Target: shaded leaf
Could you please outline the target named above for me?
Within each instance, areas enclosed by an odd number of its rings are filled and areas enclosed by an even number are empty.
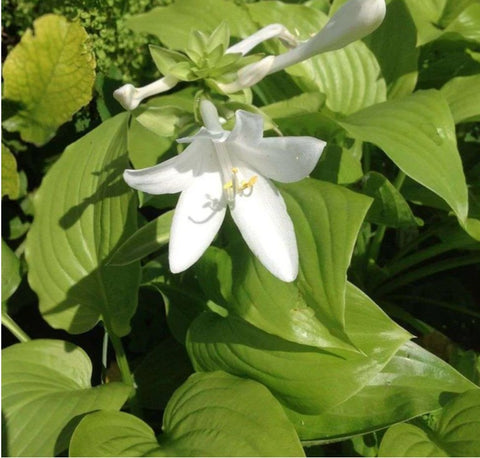
[[[6,433],[4,437],[8,456],[55,456],[67,449],[71,434],[83,414],[100,409],[116,410],[121,408],[130,393],[130,387],[122,383],[115,382],[95,387],[91,387],[92,366],[88,357],[82,349],[70,343],[58,340],[36,340],[14,345],[2,351],[2,411],[4,415]]]
[[[8,54],[3,68],[4,86],[4,98],[20,104],[18,112],[2,124],[8,131],[19,131],[23,140],[33,143],[38,146],[45,144],[53,137],[58,127],[70,119],[74,113],[91,100],[95,74],[95,59],[88,42],[89,38],[84,28],[77,22],[69,22],[62,16],[49,14],[34,20],[34,31],[27,30],[18,45]]]
[[[136,208],[135,195],[123,181],[122,174],[128,163],[126,148],[126,126],[127,114],[122,114],[110,119],[82,138],[68,147],[61,157],[47,173],[34,199],[36,214],[26,242],[26,257],[29,267],[29,283],[39,297],[41,313],[51,326],[64,329],[72,333],[82,333],[90,329],[101,319],[119,336],[129,333],[129,322],[136,308],[139,279],[139,263],[133,263],[123,267],[108,266],[110,255],[136,230]]]
[[[169,402],[165,412],[163,430],[158,443],[153,431],[148,425],[132,415],[115,412],[98,412],[87,416],[81,421],[72,438],[70,450],[72,456],[304,456],[299,440],[281,407],[265,387],[251,380],[242,379],[220,372],[192,375],[174,394]]]
[[[20,260],[2,238],[1,245],[1,278],[2,276],[1,294],[2,302],[5,302],[15,291],[18,287],[21,281],[20,264]]]

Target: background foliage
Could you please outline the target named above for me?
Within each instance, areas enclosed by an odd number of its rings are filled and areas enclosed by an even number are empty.
[[[79,2],[9,0],[2,3],[3,91],[2,184],[2,378],[3,454],[11,456],[207,456],[212,455],[265,456],[361,456],[479,456],[480,310],[480,124],[480,2],[476,0],[390,0],[382,26],[363,40],[289,68],[230,98],[215,92],[212,82],[222,73],[212,65],[204,81],[199,69],[192,80],[126,114],[110,94],[125,81],[143,85],[160,76],[146,44],[185,52],[191,32],[200,24],[208,35],[224,20],[234,43],[266,25],[279,21],[304,40],[321,28],[344,0],[281,1],[180,0],[164,1],[87,0]],[[166,252],[175,196],[150,196],[130,190],[120,176],[130,162],[136,168],[151,166],[181,151],[174,139],[199,129],[198,100],[210,96],[228,123],[238,107],[264,115],[266,135],[311,135],[327,141],[327,148],[310,178],[280,188],[295,226],[300,256],[300,274],[294,283],[284,283],[272,276],[248,250],[232,221],[227,219],[214,243],[195,266],[178,276],[169,273]],[[282,43],[272,40],[258,48],[265,54],[284,52]]]

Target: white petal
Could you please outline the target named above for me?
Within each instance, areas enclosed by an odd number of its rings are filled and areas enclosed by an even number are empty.
[[[298,254],[296,240],[292,222],[287,212],[285,203],[278,190],[265,178],[258,176],[257,181],[252,187],[242,194],[237,194],[234,203],[230,208],[232,216],[249,248],[272,274],[284,281],[291,282],[296,278],[298,271]],[[246,176],[251,175],[255,173],[243,167],[239,171]]]
[[[174,215],[170,232],[169,253],[170,270],[174,273],[182,272],[197,261],[211,243],[218,231],[225,217],[226,206],[221,179],[219,172],[207,172],[195,178],[192,184],[180,196]]]
[[[186,148],[181,154],[164,162],[152,167],[136,170],[126,169],[123,176],[128,185],[135,189],[152,194],[176,193],[182,191],[192,184],[194,177],[199,174],[201,169],[206,170],[211,169],[210,163],[215,152],[212,142],[209,140],[197,140]]]
[[[256,114],[242,110],[238,110],[234,113],[236,118],[234,127],[228,138],[227,142],[235,142],[241,144],[254,144],[260,141],[263,135],[263,119],[261,115]]]
[[[350,43],[362,38],[374,31],[382,22],[385,16],[386,10],[385,0],[350,0],[341,7],[333,16],[322,30],[317,35],[293,49],[276,57],[269,71],[270,74],[309,58],[317,54],[342,48]]]
[[[276,137],[274,138],[264,138],[256,145],[240,144],[236,143],[228,146],[234,155],[257,170],[261,174],[265,176],[281,182],[293,182],[298,181],[306,177],[313,170],[319,159],[326,144],[324,141],[311,137]]]
[[[188,137],[184,137],[177,139],[177,143],[191,143],[197,140],[214,140],[221,141],[228,137],[229,132],[224,130],[215,132],[212,132],[205,127],[201,127],[197,133],[193,135]]]

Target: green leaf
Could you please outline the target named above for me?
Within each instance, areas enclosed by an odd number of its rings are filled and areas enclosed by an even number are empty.
[[[417,226],[418,224],[408,204],[401,194],[389,180],[378,172],[369,172],[363,179],[363,192],[367,195],[375,199],[367,214],[366,219],[372,223],[384,225],[395,228]]]
[[[232,314],[225,318],[210,312],[202,313],[190,326],[187,338],[187,349],[195,369],[199,371],[223,370],[235,375],[254,379],[266,385],[282,404],[297,412],[315,414],[325,411],[348,399],[366,385],[384,366],[397,350],[409,337],[408,333],[396,325],[365,295],[350,283],[347,288],[346,331],[353,344],[364,353],[358,353],[342,350],[328,351],[287,341],[256,328]]]
[[[339,184],[350,184],[359,181],[363,176],[362,165],[360,159],[353,154],[352,149],[348,149],[340,147],[332,143],[328,143],[314,171],[310,174],[314,178]]]
[[[468,199],[467,188],[460,155],[457,148],[454,123],[447,103],[439,91],[420,91],[410,96],[375,105],[350,116],[340,123],[354,138],[370,142],[380,147],[397,166],[407,175],[444,199],[454,211],[461,222],[466,220],[468,212]]]
[[[70,145],[46,175],[35,197],[35,218],[26,241],[26,257],[29,267],[29,283],[39,297],[41,314],[52,327],[64,329],[72,333],[82,333],[92,328],[101,318],[116,335],[126,335],[129,331],[129,322],[136,308],[139,279],[139,263],[133,263],[123,267],[108,266],[110,255],[136,230],[136,204],[135,193],[129,189],[122,179],[123,170],[128,166],[126,148],[127,114],[121,114],[109,120],[76,142]]]
[[[302,441],[328,442],[335,440],[343,440],[351,436],[371,432],[399,422],[405,421],[443,407],[450,397],[468,390],[476,387],[445,362],[412,342],[407,342],[398,351],[388,364],[357,393],[346,401],[319,415],[305,415],[287,409],[287,414],[294,425]]]
[[[134,376],[137,387],[136,396],[143,407],[150,409],[164,409],[168,401],[176,388],[182,384],[193,371],[193,370],[184,346],[176,342],[173,338],[169,337],[154,348],[146,356],[135,369]]]
[[[454,78],[450,80],[441,88],[441,92],[447,101],[456,124],[467,121],[474,121],[480,119],[480,74],[470,76]]]
[[[305,62],[288,68],[286,72],[295,77],[295,81],[305,92],[319,92],[326,95],[326,106],[332,111],[344,114],[349,114],[367,106],[386,100],[386,87],[385,80],[379,76],[380,68],[374,55],[363,42],[355,42],[342,49],[318,55]],[[316,33],[327,23],[327,17],[318,10],[302,5],[291,5],[275,1],[248,4],[248,9],[253,19],[262,26],[277,22],[281,23],[292,31],[296,30],[301,38],[308,38],[312,33]]]
[[[2,238],[1,245],[1,278],[2,276],[1,294],[2,302],[5,302],[15,291],[18,287],[21,281],[20,264],[20,260]]]
[[[464,393],[451,401],[444,407],[433,431],[429,430],[426,426],[422,429],[410,424],[402,424],[391,427],[386,433],[380,446],[379,456],[478,456],[480,452],[480,439],[478,433],[480,425],[480,389],[475,389]]]
[[[262,330],[290,341],[325,348],[346,348],[355,351],[344,332],[344,319],[346,272],[349,265],[356,238],[371,199],[339,186],[310,179],[281,187],[289,213],[295,226],[300,264],[298,279],[293,284],[279,280],[267,271],[241,240],[229,248],[233,265],[231,295],[225,298],[231,311]]]
[[[122,383],[115,382],[95,387],[91,387],[92,366],[88,357],[82,349],[70,343],[58,340],[36,340],[14,345],[2,351],[2,412],[4,416],[6,433],[4,437],[8,456],[55,456],[67,449],[71,434],[82,415],[100,409],[116,410],[121,408],[130,393],[130,388]]]
[[[170,68],[178,63],[183,62],[188,62],[187,57],[181,53],[174,51],[159,46],[149,45],[149,50],[152,57],[156,66],[162,75],[170,75]]]
[[[454,34],[454,36],[458,34],[465,39],[480,43],[480,30],[479,26],[480,20],[480,4],[476,2],[470,5],[466,8],[449,24],[444,33],[447,38],[449,33]]]
[[[418,35],[417,40],[417,45],[420,46],[439,37],[441,35],[442,31],[439,26],[442,13],[448,0],[424,0],[420,2],[416,0],[404,0],[409,10],[416,25]]]
[[[221,22],[226,21],[233,37],[245,37],[255,32],[256,28],[245,10],[231,2],[224,0],[203,0],[200,6],[197,0],[184,0],[164,7],[154,8],[148,12],[134,16],[127,20],[127,26],[135,32],[152,34],[159,38],[161,42],[171,49],[185,50],[188,45],[191,31],[199,29],[199,23],[203,32],[212,32]]]
[[[412,93],[415,88],[418,76],[417,64],[419,52],[416,46],[416,26],[403,0],[393,0],[387,6],[387,14],[381,26],[373,33],[365,38],[368,47],[375,55],[379,63],[387,85],[389,98],[397,98]]]
[[[149,222],[139,229],[126,240],[113,254],[109,264],[113,266],[125,265],[142,259],[158,250],[167,244],[169,240],[170,228],[173,216],[173,210],[161,215],[155,219]]]
[[[288,421],[281,407],[265,387],[251,380],[240,379],[220,372],[206,374],[194,374],[174,394],[169,402],[164,415],[163,435],[159,436],[159,444],[153,431],[148,425],[132,415],[114,412],[98,412],[87,416],[81,421],[72,438],[70,449],[71,456],[284,456],[304,456],[303,450],[292,426]]]
[[[72,115],[91,100],[95,74],[95,60],[89,44],[89,38],[84,28],[77,22],[68,22],[65,17],[49,14],[34,21],[34,32],[27,30],[18,45],[8,54],[3,68],[4,86],[4,98],[19,103],[19,110],[14,116],[4,121],[3,126],[10,131],[19,131],[22,139],[40,146],[48,142],[54,135],[59,126],[71,119]]]
[[[2,142],[1,149],[2,158],[1,161],[1,168],[2,166],[1,177],[2,197],[7,196],[14,201],[20,197],[20,177],[17,171],[17,162],[15,157],[8,148]]]

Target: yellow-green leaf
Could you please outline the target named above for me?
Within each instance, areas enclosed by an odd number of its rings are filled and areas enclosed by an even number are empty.
[[[70,22],[62,16],[47,14],[34,21],[34,30],[27,30],[19,43],[6,58],[3,71],[4,83],[4,98],[18,104],[18,112],[3,123],[4,127],[10,131],[19,131],[23,140],[42,146],[53,137],[58,127],[70,119],[74,113],[91,100],[95,73],[95,59],[88,42],[89,38],[84,28],[78,22]]]
[[[17,163],[15,157],[7,147],[2,143],[1,149],[2,163],[1,177],[2,183],[2,197],[7,195],[10,199],[14,200],[19,197],[20,187],[20,180],[19,175],[17,171]]]

